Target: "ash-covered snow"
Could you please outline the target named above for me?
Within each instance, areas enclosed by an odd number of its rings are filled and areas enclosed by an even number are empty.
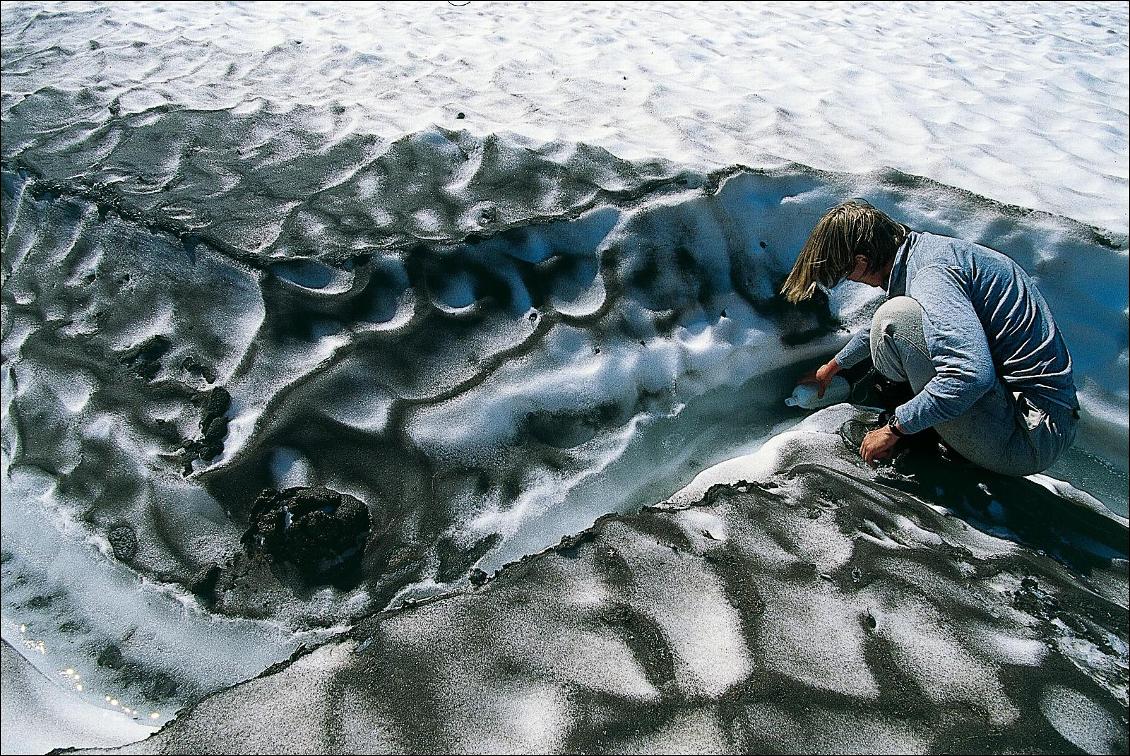
[[[285,669],[207,698],[150,739],[117,752],[152,753],[223,750],[234,740],[247,751],[430,752],[817,752],[1124,752],[1127,646],[1109,642],[1086,659],[1055,650],[1065,639],[1083,644],[1126,633],[1126,521],[1066,502],[1029,480],[1000,478],[991,486],[1056,507],[1046,520],[1059,531],[1025,546],[985,534],[943,506],[955,492],[934,498],[929,485],[886,478],[865,466],[836,433],[845,409],[816,414],[807,431],[786,433],[787,443],[754,460],[768,474],[754,482],[729,479],[698,500],[605,517],[579,536],[508,566],[485,585],[417,606],[381,613],[359,623],[347,639],[330,643]],[[822,528],[847,556],[842,565],[824,570],[795,535]],[[1072,570],[1035,549],[1058,541],[1075,543],[1064,557],[1089,568]],[[703,517],[723,522],[730,535],[725,541],[701,537]],[[1104,524],[1105,546],[1086,539],[1089,514]],[[897,543],[897,548],[875,544],[876,532]],[[766,564],[766,543],[782,556]]]
[[[1120,524],[1105,517],[1064,525],[1063,511],[1127,513],[1127,7],[1113,4],[952,5],[500,4],[472,2],[358,5],[3,3],[0,186],[3,243],[2,384],[4,750],[112,744],[144,733],[87,726],[91,710],[125,712],[146,726],[353,626],[384,627],[411,666],[434,660],[410,699],[437,718],[464,722],[465,740],[398,730],[403,702],[384,696],[387,668],[374,665],[359,699],[340,695],[353,641],[324,647],[219,699],[230,712],[306,670],[279,722],[317,700],[340,714],[310,732],[310,750],[788,749],[936,750],[974,717],[1007,733],[992,748],[1023,749],[1037,742],[1101,751],[1125,701],[1125,624],[1104,634],[1064,596],[1092,590],[1126,615],[1126,551],[1108,543]],[[1011,486],[959,477],[913,494],[931,511],[954,514],[963,557],[936,574],[955,542],[857,464],[833,431],[856,414],[845,405],[808,419],[781,404],[799,374],[834,352],[877,306],[874,290],[848,285],[801,309],[775,294],[812,224],[833,203],[862,196],[913,227],[985,243],[1015,258],[1039,284],[1073,353],[1083,415],[1076,446],[1051,470]],[[372,525],[357,573],[323,580],[248,545],[248,515],[265,488],[327,487],[364,503]],[[788,490],[821,500],[828,475],[869,512],[846,530],[834,517],[805,515],[770,528],[737,504],[605,521],[600,538],[632,559],[552,557],[498,573],[513,597],[465,592],[509,563],[589,528],[598,517],[668,500],[679,506],[701,501],[712,484],[768,480],[792,469]],[[1019,591],[1032,622],[970,609],[962,580],[993,581],[983,562],[1035,559],[1057,588],[1016,589],[1016,571],[998,574],[995,591]],[[926,596],[878,591],[863,610],[841,579],[861,550]],[[9,740],[8,721],[43,721],[43,685],[58,684],[90,710],[61,712],[60,741]],[[231,748],[231,732],[191,718],[173,736],[185,748]],[[788,680],[797,696],[717,704],[768,679]],[[694,560],[717,550],[738,555],[749,580]],[[919,709],[884,709],[894,680]],[[658,545],[632,528],[671,516]],[[373,614],[454,593],[413,613]],[[498,669],[476,669],[484,644]],[[577,620],[612,610],[611,624]]]

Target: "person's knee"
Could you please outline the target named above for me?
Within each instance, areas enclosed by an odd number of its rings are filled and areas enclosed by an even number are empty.
[[[922,341],[923,313],[920,303],[909,297],[901,296],[892,298],[879,307],[873,318],[870,339],[873,362],[877,370],[888,379],[897,382],[904,382],[908,380],[902,356],[893,339],[899,335],[904,342]]]
[[[872,326],[872,333],[890,335],[901,334],[907,336],[916,332],[921,334],[923,325],[923,311],[919,303],[910,297],[901,296],[890,299],[880,306],[874,316]]]

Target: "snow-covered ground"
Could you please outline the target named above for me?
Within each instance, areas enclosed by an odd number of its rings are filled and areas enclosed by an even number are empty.
[[[489,572],[586,528],[599,516],[665,500],[713,465],[753,453],[801,419],[781,404],[798,372],[835,350],[876,304],[872,292],[848,286],[809,309],[784,308],[774,291],[823,210],[848,197],[863,196],[913,227],[981,241],[1016,258],[1042,287],[1073,353],[1084,416],[1075,449],[1041,483],[1127,514],[1128,7],[1120,4],[414,3],[367,4],[3,3],[3,588],[5,752],[24,748],[46,678],[68,687],[67,724],[36,747],[125,742],[126,729],[96,725],[105,706],[157,725],[205,694],[247,678],[368,612],[466,586],[472,567]],[[253,501],[262,488],[323,484],[367,503],[374,525],[359,584],[308,587],[291,574],[235,560]],[[692,499],[754,457],[701,477]],[[29,692],[8,696],[9,673]]]
[[[5,64],[4,117],[27,97],[42,119],[32,135],[40,160],[74,140],[70,130],[56,131],[79,117],[87,130],[109,120],[170,109],[286,116],[292,130],[315,132],[322,149],[359,133],[391,139],[439,125],[480,135],[514,133],[537,141],[596,144],[627,160],[663,159],[698,168],[733,164],[763,165],[773,157],[831,170],[861,172],[889,166],[1018,206],[1048,211],[1125,234],[1128,222],[1128,136],[1127,9],[1125,3],[625,3],[351,2],[347,13],[331,5],[276,3],[230,6],[191,2],[144,5],[79,3],[4,3]],[[105,180],[132,183],[136,169],[104,159],[120,135],[108,134],[88,154]],[[284,162],[306,148],[298,140],[270,145]],[[268,133],[242,134],[242,153],[263,149]],[[177,174],[172,154],[161,157],[178,186],[205,178]],[[227,156],[227,179],[244,154]],[[5,147],[5,156],[23,148],[23,138]]]

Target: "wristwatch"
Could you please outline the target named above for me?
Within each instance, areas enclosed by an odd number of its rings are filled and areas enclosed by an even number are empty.
[[[908,434],[898,428],[898,419],[896,415],[892,413],[887,423],[887,425],[896,436],[900,438],[904,438],[908,436]]]

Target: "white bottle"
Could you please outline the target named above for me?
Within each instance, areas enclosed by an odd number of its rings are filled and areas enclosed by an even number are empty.
[[[787,406],[808,409],[817,409],[846,401],[849,397],[851,388],[847,380],[841,376],[837,375],[832,378],[822,398],[818,396],[819,385],[815,383],[803,383],[798,385],[791,396],[784,401]]]

